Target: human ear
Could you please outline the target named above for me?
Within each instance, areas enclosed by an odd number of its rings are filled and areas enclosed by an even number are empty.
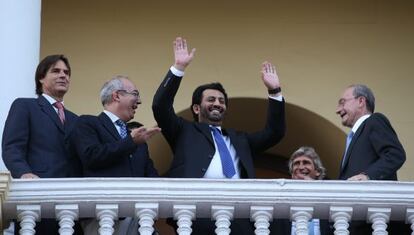
[[[200,111],[200,105],[196,104],[195,103],[192,107],[194,113],[198,115]]]

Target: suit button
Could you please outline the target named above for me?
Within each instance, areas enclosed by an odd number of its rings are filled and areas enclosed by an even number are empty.
[[[206,168],[202,168],[202,172],[206,172],[207,169]]]
[[[211,159],[213,158],[213,155],[208,155],[208,158]]]

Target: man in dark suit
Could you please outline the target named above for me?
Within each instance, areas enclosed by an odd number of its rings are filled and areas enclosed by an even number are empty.
[[[158,174],[149,155],[148,148],[146,141],[155,134],[161,132],[158,127],[150,128],[146,128],[142,126],[131,130],[127,129],[126,123],[134,118],[135,112],[141,102],[139,93],[135,85],[126,76],[117,76],[104,84],[100,93],[100,97],[104,110],[99,116],[84,115],[80,116],[73,134],[71,138],[71,142],[80,158],[83,166],[83,175],[86,177],[157,177]],[[115,226],[115,234],[131,234],[127,231],[136,223],[131,223],[132,218],[127,218],[116,221]],[[99,226],[95,219],[81,221],[85,234],[96,234]],[[139,231],[133,231],[132,234],[137,234]]]
[[[339,179],[348,180],[397,180],[397,171],[404,164],[406,157],[405,152],[395,132],[388,119],[382,113],[374,113],[375,105],[375,99],[373,93],[367,86],[358,84],[347,87],[339,100],[336,112],[340,117],[343,125],[352,129],[348,135],[346,145],[341,164]],[[352,221],[350,228],[351,234],[370,234],[372,231],[369,225],[364,222]],[[403,228],[400,226],[390,226],[390,232],[397,228]],[[398,231],[390,234],[404,234]]]
[[[166,77],[155,94],[152,107],[154,116],[174,154],[173,161],[168,173],[169,177],[214,178],[251,178],[255,177],[253,162],[253,156],[257,153],[263,151],[279,142],[284,135],[285,129],[284,101],[281,93],[279,80],[274,66],[267,62],[263,63],[262,72],[262,78],[265,86],[269,91],[269,105],[266,125],[262,130],[251,134],[231,129],[225,129],[221,127],[226,111],[228,101],[226,92],[220,83],[213,83],[200,86],[194,91],[191,109],[195,122],[184,120],[176,115],[173,108],[173,102],[186,68],[194,57],[195,48],[189,54],[186,41],[181,38],[177,38],[174,43],[175,62],[168,72]],[[214,234],[214,224],[210,219],[204,220],[198,219],[193,225],[193,234]],[[251,224],[233,222],[231,228],[233,234],[252,234]]]
[[[321,180],[325,178],[326,174],[326,170],[322,163],[321,159],[314,149],[311,147],[302,146],[292,154],[289,160],[288,167],[289,165],[289,172],[292,179],[299,180]],[[271,223],[270,230],[272,234],[283,234],[285,235],[296,234],[295,229],[295,224],[288,219],[277,219]],[[329,224],[328,220],[313,219],[308,223],[314,225],[309,227],[308,229],[312,229],[315,231],[309,231],[309,234],[329,235],[333,234],[333,227]]]
[[[122,76],[118,76],[104,84],[101,90],[101,100],[105,110],[99,116],[85,115],[80,116],[77,124],[71,139],[73,145],[82,162],[84,177],[156,177],[158,174],[149,155],[148,148],[146,141],[153,135],[160,131],[159,127],[151,128],[146,128],[142,126],[128,131],[125,123],[134,118],[135,112],[141,102],[139,93],[136,87],[127,77]]]
[[[339,100],[336,112],[340,117],[343,125],[352,129],[348,138],[348,146],[344,153],[341,166],[339,179],[358,180],[397,180],[397,170],[402,166],[406,159],[405,152],[397,136],[388,119],[382,113],[374,113],[375,103],[375,99],[371,90],[364,85],[350,85],[344,92],[342,96]]]
[[[68,144],[68,139],[77,118],[75,114],[63,107],[63,98],[69,89],[71,70],[68,59],[63,55],[51,55],[44,58],[38,65],[35,76],[36,92],[39,98],[19,98],[14,101],[10,109],[4,128],[2,146],[2,155],[4,163],[10,172],[13,178],[30,178],[63,177],[78,176],[80,172],[80,164],[70,152]],[[37,234],[58,234],[58,223],[54,220],[43,219],[41,223],[37,223],[36,228]]]

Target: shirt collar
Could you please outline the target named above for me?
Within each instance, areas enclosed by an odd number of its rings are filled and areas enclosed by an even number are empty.
[[[355,133],[356,133],[356,132],[361,125],[366,119],[370,117],[371,114],[368,114],[361,116],[356,122],[352,128],[352,132]]]
[[[110,118],[113,123],[117,122],[116,121],[120,119],[120,118],[116,116],[116,115],[111,112],[107,110],[102,111]]]
[[[210,126],[208,127],[215,128],[216,128],[220,130],[221,133],[222,129],[221,126],[208,125]]]
[[[42,96],[52,105],[57,102],[54,98],[44,93],[42,93]],[[64,105],[64,104],[63,100],[61,103]]]

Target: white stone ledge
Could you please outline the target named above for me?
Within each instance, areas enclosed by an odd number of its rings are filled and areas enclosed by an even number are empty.
[[[329,208],[332,206],[353,208],[352,220],[358,219],[366,220],[368,207],[387,208],[391,209],[390,219],[405,221],[407,209],[414,208],[414,183],[408,182],[382,181],[353,182],[345,181],[310,181],[279,179],[270,180],[264,179],[223,180],[217,179],[183,179],[161,178],[62,178],[58,179],[42,179],[30,180],[16,179],[12,180],[6,200],[3,204],[3,214],[7,219],[16,218],[16,205],[37,204],[41,205],[42,218],[54,218],[55,214],[54,208],[56,204],[79,204],[79,218],[94,217],[96,204],[117,204],[119,208],[119,216],[134,216],[134,203],[159,203],[158,218],[173,217],[173,205],[194,204],[197,208],[197,217],[211,217],[211,205],[231,205],[235,207],[234,217],[250,218],[250,206],[272,206],[274,210],[273,218],[289,218],[290,207],[295,206],[305,207],[309,206],[314,208],[313,216],[319,218],[329,218]]]

